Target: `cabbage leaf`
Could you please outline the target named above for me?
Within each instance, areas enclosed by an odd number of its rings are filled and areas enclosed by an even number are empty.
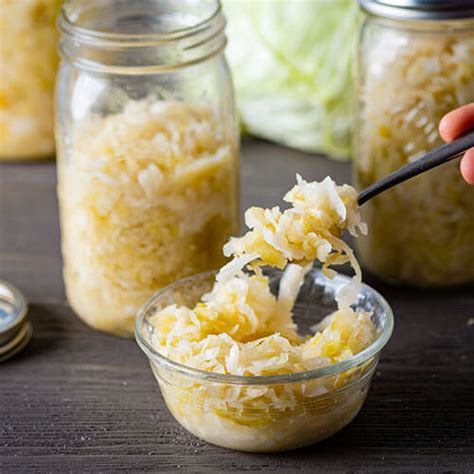
[[[227,31],[229,39],[227,55],[233,74],[238,104],[243,130],[252,135],[278,142],[304,151],[325,153],[334,158],[347,159],[350,155],[351,112],[352,91],[351,84],[351,66],[353,49],[360,23],[360,16],[356,2],[352,0],[224,0],[223,4],[228,23]]]

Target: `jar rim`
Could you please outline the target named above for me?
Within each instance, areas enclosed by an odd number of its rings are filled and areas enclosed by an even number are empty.
[[[139,311],[135,321],[135,338],[139,346],[149,359],[161,366],[173,371],[192,378],[211,382],[224,383],[234,385],[263,385],[286,384],[305,381],[309,381],[320,378],[337,375],[350,369],[368,362],[373,363],[373,358],[377,356],[390,339],[394,325],[393,313],[391,307],[382,295],[370,286],[362,283],[362,288],[371,292],[384,308],[384,325],[373,342],[363,350],[346,360],[322,367],[302,372],[264,376],[246,376],[216,373],[190,367],[174,361],[163,355],[151,345],[143,334],[144,322],[148,312],[162,295],[177,286],[190,282],[198,278],[208,278],[215,275],[217,271],[211,271],[198,274],[179,280],[157,292]],[[349,283],[350,277],[338,273],[331,281]],[[313,269],[310,273],[323,275],[321,270]]]
[[[137,74],[166,72],[200,63],[221,53],[226,45],[225,28],[226,24],[220,0],[206,0],[207,9],[200,0],[136,0],[131,4],[125,0],[66,0],[58,20],[58,28],[61,34],[59,48],[62,55],[76,64],[82,69],[98,72],[111,72],[123,74]]]
[[[67,0],[61,10],[58,21],[58,25],[59,31],[63,34],[70,34],[79,35],[84,42],[91,41],[95,43],[101,40],[105,42],[120,42],[122,46],[128,42],[135,44],[139,42],[143,45],[147,45],[151,43],[157,45],[172,42],[192,36],[206,28],[222,13],[222,7],[219,0],[211,0],[215,7],[208,16],[206,15],[196,23],[188,26],[179,27],[169,31],[159,31],[135,33],[124,33],[105,31],[100,30],[79,25],[72,17],[72,12],[68,12],[68,9],[79,8],[81,4],[84,0]],[[88,6],[93,4],[94,0],[85,0]],[[78,2],[77,6],[73,5]]]

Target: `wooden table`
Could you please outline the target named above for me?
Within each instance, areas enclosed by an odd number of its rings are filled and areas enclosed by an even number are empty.
[[[54,165],[50,163],[0,164],[0,275],[22,290],[30,302],[30,317],[34,325],[34,338],[24,352],[0,366],[0,472],[135,471],[229,472],[240,470],[256,470],[289,472],[394,471],[415,472],[474,471],[474,409],[473,327],[468,321],[474,317],[474,292],[470,289],[446,292],[424,292],[390,287],[368,280],[384,294],[393,307],[396,319],[395,331],[378,367],[366,405],[353,423],[337,435],[319,445],[287,453],[267,455],[237,453],[212,446],[195,438],[180,428],[168,413],[145,358],[133,340],[118,339],[91,330],[76,317],[66,303],[62,282]],[[283,192],[293,184],[296,171],[310,179],[331,175],[339,182],[349,181],[349,165],[295,152],[262,142],[244,143],[242,168],[243,210],[251,204],[272,205],[279,202]]]

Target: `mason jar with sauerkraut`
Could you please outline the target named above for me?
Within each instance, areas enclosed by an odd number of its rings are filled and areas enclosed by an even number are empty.
[[[362,30],[359,47],[356,84],[357,92],[357,118],[356,122],[354,176],[356,185],[362,189],[442,143],[437,125],[444,114],[457,107],[474,101],[474,7],[468,2],[404,2],[404,6],[392,0],[359,0],[367,14]],[[357,242],[361,263],[371,272],[388,281],[420,286],[446,286],[474,281],[474,188],[463,181],[459,171],[459,162],[455,161],[423,174],[380,195],[363,206],[363,217],[369,227],[369,233]]]
[[[59,22],[61,61],[57,89],[58,194],[60,207],[64,277],[68,300],[77,314],[92,327],[121,336],[132,336],[135,316],[141,305],[157,290],[184,276],[220,267],[223,263],[222,245],[238,228],[238,135],[230,77],[223,53],[225,44],[224,19],[217,0],[178,0],[127,2],[120,0],[70,0],[65,3]]]
[[[54,156],[54,119],[53,106],[54,84],[58,60],[56,51],[57,41],[56,18],[63,0],[0,0],[0,161],[10,161],[47,158]]]

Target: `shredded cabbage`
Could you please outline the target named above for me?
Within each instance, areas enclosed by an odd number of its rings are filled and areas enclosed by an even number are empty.
[[[237,96],[237,102],[244,128],[252,134],[310,152],[322,152],[340,158],[348,158],[350,150],[351,106],[352,89],[351,84],[351,57],[360,22],[357,2],[350,0],[297,0],[279,1],[257,0],[223,0],[223,6],[228,22],[226,31],[230,41],[226,53],[232,70]]]
[[[307,182],[298,176],[296,186],[283,198],[293,206],[282,212],[276,207],[270,209],[250,208],[245,213],[246,224],[250,229],[243,237],[231,239],[224,247],[224,254],[235,258],[219,271],[212,291],[204,295],[194,309],[172,305],[158,312],[151,320],[156,329],[153,343],[163,355],[188,366],[216,372],[240,375],[264,375],[308,370],[306,359],[313,365],[315,357],[325,357],[323,363],[332,363],[350,357],[372,341],[373,330],[369,314],[355,313],[350,307],[360,286],[360,270],[351,250],[339,237],[344,228],[356,236],[359,229],[366,231],[359,214],[356,191],[348,185],[338,186],[328,177],[321,182]],[[332,276],[329,266],[349,262],[355,269],[354,281],[338,294],[339,309],[332,317],[332,324],[306,342],[298,335],[291,316],[291,311],[306,273],[315,259],[323,263],[323,271]],[[286,268],[280,287],[278,298],[271,293],[268,279],[260,269],[266,265]],[[349,341],[356,327],[362,329],[358,346]],[[246,266],[252,271],[248,274],[241,269]],[[274,350],[275,356],[268,356]]]
[[[22,0],[6,1],[2,0],[0,6],[0,160],[12,160],[48,157],[54,155],[54,125],[53,102],[54,83],[58,59],[56,51],[57,31],[54,23],[63,0]]]
[[[355,175],[357,186],[363,188],[418,157],[441,143],[437,128],[440,119],[447,112],[461,105],[474,101],[474,37],[472,30],[456,33],[431,34],[428,30],[418,34],[372,25],[363,35],[361,74],[359,92],[359,128],[355,145],[356,149]],[[386,192],[367,203],[361,211],[370,228],[369,236],[359,239],[358,244],[362,263],[371,271],[384,278],[422,286],[451,284],[474,281],[474,189],[466,184],[460,175],[458,162],[452,162],[413,179]]]
[[[218,268],[224,261],[221,251],[223,243],[238,227],[237,202],[236,143],[226,136],[209,105],[166,101],[130,100],[122,112],[106,116],[91,115],[76,124],[73,132],[71,149],[60,154],[58,191],[61,211],[62,245],[66,289],[69,301],[78,315],[94,328],[125,336],[132,335],[135,316],[140,306],[157,290],[184,276],[198,272]]]
[[[354,311],[351,307],[360,284],[360,270],[351,250],[340,238],[341,231],[348,229],[355,235],[366,227],[360,220],[356,191],[348,185],[338,186],[328,177],[320,183],[308,183],[298,176],[298,183],[284,198],[293,206],[286,210],[253,208],[246,211],[246,222],[250,229],[243,237],[231,239],[224,247],[226,255],[235,258],[220,270],[213,287],[193,309],[175,304],[159,310],[149,319],[154,328],[150,343],[163,355],[186,366],[217,373],[247,376],[275,375],[302,372],[348,359],[373,343],[376,333],[368,313]],[[361,372],[348,371],[335,378],[318,379],[303,384],[244,386],[201,383],[178,376],[179,381],[164,381],[159,367],[152,364],[171,411],[190,431],[217,444],[249,450],[271,450],[304,444],[311,436],[324,437],[355,415],[365,396],[365,390],[343,396],[344,402],[329,400],[318,403],[312,398],[335,390],[354,380]],[[292,309],[305,276],[315,259],[322,261],[324,270],[331,276],[330,265],[350,262],[356,271],[353,281],[338,293],[338,310],[327,319],[324,328],[309,338],[300,336],[292,319]],[[322,425],[308,436],[307,429],[283,426],[280,435],[259,431],[280,418],[283,425],[294,423],[296,418],[305,413],[313,423]],[[265,264],[285,268],[277,297],[270,291],[269,280],[261,271]],[[235,428],[235,424],[257,430],[253,434],[255,445],[249,444],[247,433]],[[287,438],[290,432],[293,438],[290,442]],[[291,410],[290,418],[284,410]]]

